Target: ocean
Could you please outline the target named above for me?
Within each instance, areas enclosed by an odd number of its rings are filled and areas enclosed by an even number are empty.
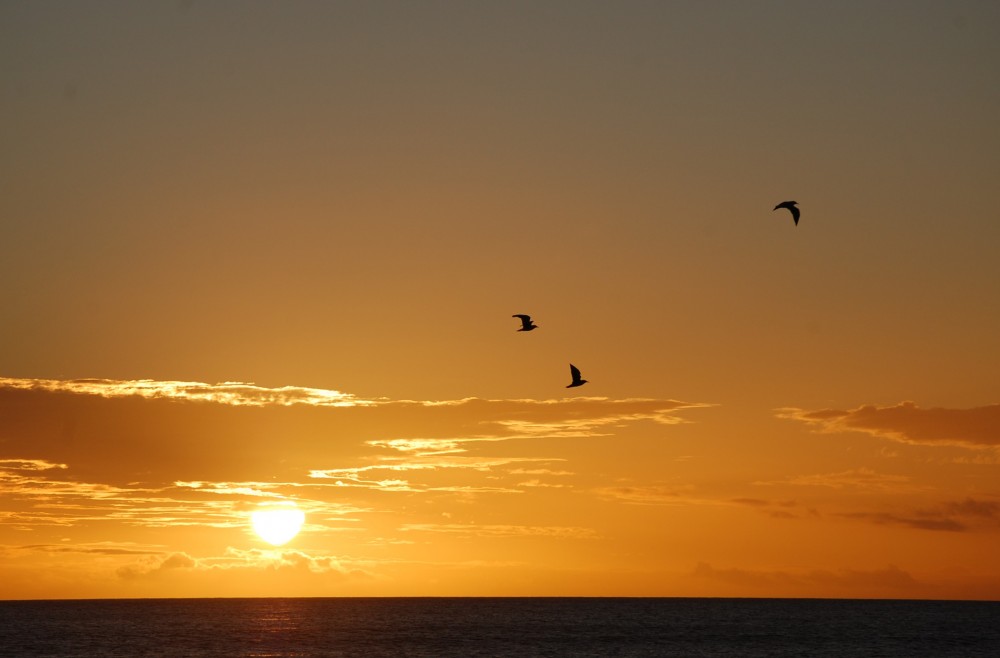
[[[159,656],[331,657],[338,656],[475,657],[479,656],[764,657],[778,656],[837,657],[1000,657],[1000,602],[837,600],[629,598],[274,598],[270,599],[208,599],[40,601],[0,601],[0,657],[9,658],[36,656],[122,657]]]

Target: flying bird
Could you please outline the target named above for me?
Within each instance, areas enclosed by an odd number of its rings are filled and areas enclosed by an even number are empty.
[[[516,314],[511,317],[519,318],[523,326],[516,331],[531,331],[538,328],[532,321],[530,316],[525,314]]]
[[[797,201],[784,201],[775,206],[773,210],[776,210],[780,208],[785,208],[790,211],[796,226],[799,220],[800,214],[800,210],[796,207]]]
[[[566,388],[569,388],[581,386],[589,381],[582,379],[580,370],[576,367],[570,363],[570,369],[572,380],[571,384],[567,385]]]

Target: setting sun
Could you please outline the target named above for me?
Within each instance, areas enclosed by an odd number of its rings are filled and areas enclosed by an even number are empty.
[[[279,507],[263,507],[251,513],[251,520],[254,530],[261,539],[275,546],[284,545],[298,534],[304,521],[305,514],[300,510],[292,505]]]

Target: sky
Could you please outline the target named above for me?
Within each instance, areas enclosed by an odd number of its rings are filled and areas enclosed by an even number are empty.
[[[265,596],[675,596],[1000,599],[1000,121],[1000,4],[983,1],[458,2],[44,1],[0,3],[0,599]],[[283,546],[270,545],[253,529],[254,512],[295,507],[305,515],[301,531]],[[518,333],[519,313],[530,314],[539,329]],[[571,362],[589,383],[568,389]],[[797,200],[800,222],[774,205]]]

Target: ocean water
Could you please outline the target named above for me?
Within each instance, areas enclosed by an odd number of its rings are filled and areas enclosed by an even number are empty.
[[[563,656],[752,657],[756,656],[861,657],[1000,657],[1000,602],[633,598],[313,598],[309,599],[205,599],[45,601],[0,601],[0,656],[14,658],[34,656],[126,657],[153,656],[252,656],[256,657],[349,656],[475,657],[480,656]]]

